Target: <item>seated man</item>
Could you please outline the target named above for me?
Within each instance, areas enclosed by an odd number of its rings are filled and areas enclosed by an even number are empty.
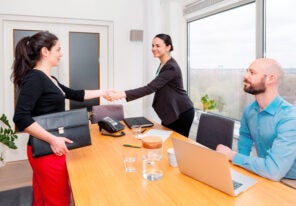
[[[223,153],[235,164],[245,168],[259,175],[272,180],[278,181],[282,178],[296,179],[296,163],[295,159],[296,155],[296,108],[280,97],[278,93],[278,89],[283,73],[281,66],[274,59],[257,59],[248,68],[244,76],[244,91],[251,94],[255,95],[255,101],[245,107],[241,121],[240,134],[238,145],[238,153],[223,145],[217,145],[216,151]],[[251,150],[253,143],[256,149],[258,157],[250,156]]]

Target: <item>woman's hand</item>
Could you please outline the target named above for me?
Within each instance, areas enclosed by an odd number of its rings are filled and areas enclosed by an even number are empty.
[[[104,95],[104,98],[109,101],[113,101],[121,99],[126,98],[126,93],[124,91],[120,91],[110,90],[105,94],[107,95]]]
[[[66,145],[66,143],[73,143],[73,141],[67,138],[63,137],[55,137],[51,144],[50,145],[53,152],[55,154],[59,156],[65,155],[68,151],[69,151]]]

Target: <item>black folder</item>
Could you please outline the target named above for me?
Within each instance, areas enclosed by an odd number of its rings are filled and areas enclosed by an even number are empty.
[[[128,127],[130,128],[134,125],[141,125],[141,127],[152,127],[154,124],[146,118],[144,117],[132,117],[128,118],[124,118],[123,120]]]

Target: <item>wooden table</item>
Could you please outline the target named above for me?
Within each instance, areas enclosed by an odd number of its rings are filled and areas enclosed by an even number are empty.
[[[189,206],[198,205],[252,205],[265,206],[278,205],[282,206],[291,205],[296,205],[296,190],[288,187],[278,182],[274,182],[258,176],[243,169],[232,165],[234,169],[253,177],[258,180],[257,184],[237,197],[233,197],[210,187],[185,175],[181,174],[177,168],[173,168],[169,166],[166,149],[173,146],[170,137],[175,137],[183,139],[187,139],[174,131],[164,144],[164,152],[163,165],[164,175],[162,179],[157,181],[151,181],[147,180],[142,177],[141,161],[141,155],[142,149],[123,147],[123,143],[128,143],[141,145],[141,141],[132,137],[130,130],[126,127],[126,136],[117,138],[102,136],[98,130],[98,126],[95,124],[90,126],[92,141],[92,145],[70,151],[67,157],[67,164],[74,201],[76,206],[98,206],[105,205],[109,206],[146,205],[160,206],[181,205]],[[137,171],[132,173],[126,173],[124,168],[123,159],[123,154],[133,151],[137,153]],[[153,128],[164,128],[156,124]]]

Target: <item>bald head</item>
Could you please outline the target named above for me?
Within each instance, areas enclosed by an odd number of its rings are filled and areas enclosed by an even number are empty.
[[[250,68],[256,68],[256,70],[260,70],[263,73],[267,75],[272,75],[276,77],[276,83],[279,84],[284,74],[283,70],[281,66],[278,62],[273,59],[269,58],[258,58],[260,59],[256,59],[254,62],[253,61],[249,67]]]

